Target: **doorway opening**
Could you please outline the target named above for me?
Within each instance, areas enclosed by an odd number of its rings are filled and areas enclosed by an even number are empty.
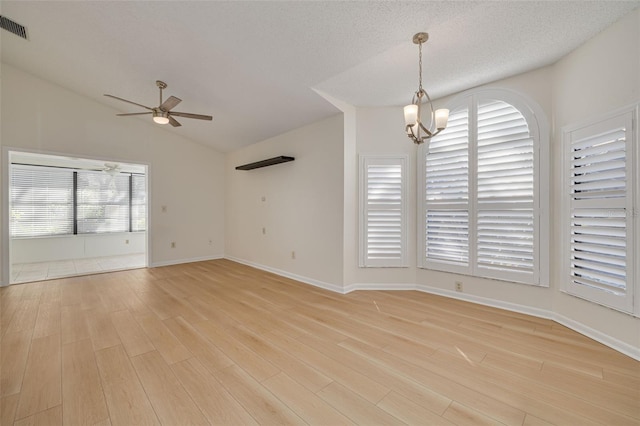
[[[147,169],[146,165],[13,151],[9,151],[8,189],[9,283],[14,284],[105,272],[146,267],[148,263],[147,244]]]

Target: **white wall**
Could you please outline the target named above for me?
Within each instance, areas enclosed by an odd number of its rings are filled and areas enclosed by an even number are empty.
[[[408,246],[409,252],[408,257],[410,264],[410,268],[358,268],[358,259],[359,225],[360,220],[358,212],[359,204],[359,193],[357,184],[359,180],[358,157],[350,169],[351,177],[356,181],[355,190],[351,192],[352,206],[358,219],[350,229],[345,229],[354,243],[355,254],[345,266],[349,280],[344,284],[348,288],[356,286],[375,288],[376,284],[385,283],[393,284],[395,288],[402,288],[409,284],[415,284],[416,248],[416,154],[416,146],[408,139],[403,131],[404,125],[404,118],[401,108],[357,108],[357,142],[356,147],[357,155],[378,154],[406,154],[409,158],[408,164],[407,179],[408,186],[407,191]]]
[[[134,118],[115,117],[116,111],[95,101],[40,79],[3,63],[0,70],[2,124],[0,134],[4,155],[2,165],[2,187],[6,187],[6,153],[9,148],[45,153],[68,155],[109,161],[148,164],[149,188],[149,252],[151,266],[224,256],[224,154],[166,131],[162,127]],[[6,216],[6,206],[2,204],[0,211]],[[7,280],[6,264],[1,272]],[[161,206],[167,206],[166,213],[161,213]],[[170,242],[176,242],[176,248],[172,249]],[[3,253],[7,249],[5,235]]]
[[[342,290],[343,186],[343,118],[341,114],[289,132],[229,154],[227,158],[226,169],[227,190],[226,197],[226,256],[253,265],[269,269],[338,291]],[[295,156],[295,161],[248,171],[235,170],[236,166],[275,157],[280,155]],[[296,254],[296,259],[290,258],[293,250]]]
[[[130,233],[88,234],[48,237],[26,238],[17,238],[11,239],[11,263],[25,263],[54,261],[134,254],[145,252],[146,232],[133,232]]]
[[[636,9],[618,22],[559,61],[554,67],[553,94],[553,104],[555,123],[555,130],[552,153],[553,165],[552,176],[555,182],[560,182],[562,130],[564,126],[577,124],[640,101],[640,9]],[[557,313],[605,334],[613,338],[640,348],[640,319],[561,293],[559,287],[555,285],[553,297],[553,310]],[[555,223],[551,248],[552,259],[561,258],[560,248],[562,232],[559,221]],[[560,217],[561,185],[553,185],[554,217]],[[556,262],[553,266],[553,276],[558,284],[564,280],[560,264]],[[637,228],[636,241],[640,241],[640,233]],[[640,287],[636,281],[636,291],[640,291]],[[636,303],[640,303],[640,297],[636,297]],[[636,169],[640,168],[640,164],[636,164]]]

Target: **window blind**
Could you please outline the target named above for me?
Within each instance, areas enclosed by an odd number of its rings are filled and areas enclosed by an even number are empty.
[[[406,167],[406,158],[394,158],[364,157],[362,162],[363,186],[363,216],[364,223],[362,249],[362,266],[377,266],[381,267],[406,266],[406,199],[405,195]]]
[[[133,174],[131,177],[131,231],[135,232],[140,231],[146,231],[146,207],[147,203],[146,182],[146,176]]]
[[[37,167],[12,164],[11,168],[10,189],[10,237],[29,237],[73,234],[73,172],[69,170],[47,167]]]
[[[87,233],[129,232],[129,176],[121,174],[112,175],[102,172],[78,171],[77,184],[77,230],[78,234]]]

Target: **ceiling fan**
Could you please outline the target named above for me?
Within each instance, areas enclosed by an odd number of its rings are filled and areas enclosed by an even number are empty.
[[[150,111],[149,112],[116,114],[119,116],[128,116],[152,114],[154,122],[161,124],[165,124],[169,123],[174,127],[182,126],[173,116],[181,117],[204,120],[212,120],[212,116],[206,115],[196,114],[181,112],[171,111],[174,107],[180,103],[181,99],[171,96],[163,102],[162,95],[162,90],[168,87],[165,82],[157,80],[156,83],[160,91],[160,106],[153,108],[105,93],[104,96],[110,97],[118,100],[142,107]]]
[[[116,163],[104,163],[104,167],[96,170],[98,171],[102,171],[114,176],[120,173],[121,169],[120,165]]]

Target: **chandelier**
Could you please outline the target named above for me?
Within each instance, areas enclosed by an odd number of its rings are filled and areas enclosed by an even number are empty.
[[[419,46],[419,85],[418,89],[413,96],[411,104],[404,107],[405,127],[407,135],[416,144],[421,144],[432,137],[436,135],[446,128],[449,115],[449,109],[439,109],[434,112],[433,105],[428,93],[422,88],[422,44],[428,40],[428,33],[420,32],[413,35],[413,42]],[[429,121],[425,124],[422,119],[423,107],[428,106]]]

